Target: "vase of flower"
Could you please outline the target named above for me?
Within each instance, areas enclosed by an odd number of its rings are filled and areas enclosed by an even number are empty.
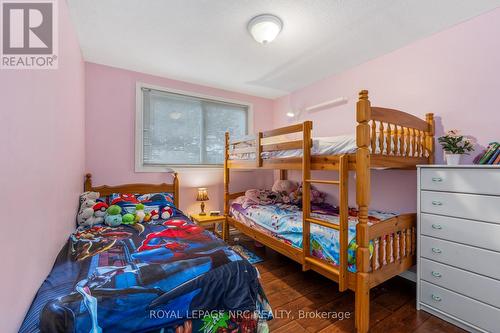
[[[445,155],[445,159],[447,163],[447,165],[458,165],[460,164],[461,154],[454,154],[446,153]]]
[[[469,138],[467,138],[460,134],[458,130],[450,130],[445,135],[438,138],[438,141],[441,145],[445,153],[445,160],[448,165],[459,165],[460,163],[461,156],[470,152],[474,150],[472,142]]]

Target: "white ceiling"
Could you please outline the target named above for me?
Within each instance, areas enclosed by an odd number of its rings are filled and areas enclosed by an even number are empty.
[[[72,17],[76,27],[84,57],[88,61],[265,97],[275,98],[325,77],[342,71],[485,12],[499,6],[500,0],[147,0],[68,0]],[[271,13],[280,17],[284,23],[283,32],[269,45],[258,44],[247,34],[246,23],[254,16],[263,13]]]

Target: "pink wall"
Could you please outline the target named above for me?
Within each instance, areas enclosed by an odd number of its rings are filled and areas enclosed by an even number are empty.
[[[2,273],[0,277],[0,332],[16,332],[38,288],[50,270],[59,251],[74,228],[78,197],[82,189],[84,166],[84,65],[76,36],[70,21],[66,1],[59,1],[59,70],[0,70],[0,122],[2,129],[0,133],[0,156],[2,156],[0,186],[2,192],[1,207],[3,228],[0,237],[2,248]]]
[[[306,107],[342,96],[349,98],[348,104],[310,114],[303,114],[300,120],[310,119],[314,121],[314,135],[323,136],[354,133],[355,127],[355,104],[358,91],[362,89],[369,89],[372,105],[396,108],[423,117],[426,112],[434,112],[437,118],[437,136],[449,129],[456,128],[475,137],[480,145],[484,146],[491,141],[500,139],[498,126],[500,117],[495,100],[500,88],[500,38],[491,38],[492,31],[500,31],[500,8],[488,13],[356,67],[341,74],[329,77],[275,101],[273,126],[280,126],[288,123],[285,114],[290,107],[294,109]],[[414,171],[374,171],[372,179],[372,207],[391,209],[398,211],[416,211],[416,177]],[[442,153],[439,149],[436,155],[438,163],[442,161]],[[354,191],[351,190],[351,203],[355,203],[354,198]]]
[[[86,169],[93,174],[94,184],[106,184],[110,185],[123,183],[138,182],[158,183],[166,180],[167,176],[163,173],[135,173],[134,158],[136,95],[136,81],[173,89],[248,102],[253,104],[254,116],[254,129],[259,130],[271,128],[273,102],[270,100],[189,83],[144,74],[86,62]],[[179,169],[179,174],[181,187],[180,206],[186,213],[199,211],[198,205],[195,200],[196,194],[196,187],[208,186],[210,200],[207,204],[207,209],[223,209],[223,177],[222,168],[216,169]],[[258,173],[252,172],[234,172],[234,190],[258,186],[269,186],[272,181],[272,173],[263,171]]]

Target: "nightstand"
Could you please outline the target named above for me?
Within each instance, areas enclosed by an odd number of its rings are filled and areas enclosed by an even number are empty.
[[[226,220],[224,215],[210,216],[208,213],[207,215],[191,214],[190,219],[197,224],[204,227],[206,229],[213,230],[213,233],[220,238],[222,238],[222,234],[218,231],[218,225]],[[204,226],[211,226],[211,228],[207,228]]]

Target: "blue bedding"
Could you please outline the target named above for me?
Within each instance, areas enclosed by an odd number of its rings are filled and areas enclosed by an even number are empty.
[[[234,218],[243,223],[262,232],[280,240],[294,247],[301,249],[303,240],[302,229],[303,231],[302,212],[298,206],[289,204],[253,205],[246,206],[237,200],[230,205],[230,213]],[[339,265],[340,261],[340,249],[339,232],[334,229],[315,224],[311,224],[310,237],[311,251],[311,255],[329,262],[335,265]],[[355,255],[357,246],[356,239],[357,211],[354,209],[350,209],[348,219],[348,270],[352,272],[356,272],[356,264]],[[327,221],[333,224],[339,224],[339,212],[337,207],[325,203],[318,205],[312,205],[312,217]],[[396,214],[370,210],[369,213],[370,224],[382,222],[396,216]],[[373,244],[370,244],[370,249],[373,255]]]
[[[75,231],[59,254],[52,270],[40,288],[20,328],[20,332],[209,332],[221,330],[253,332],[267,329],[266,320],[271,318],[270,309],[258,280],[258,273],[255,268],[214,235],[191,223],[188,218],[176,209],[175,215],[167,220],[158,220],[148,224],[122,225],[118,227],[96,226]]]

